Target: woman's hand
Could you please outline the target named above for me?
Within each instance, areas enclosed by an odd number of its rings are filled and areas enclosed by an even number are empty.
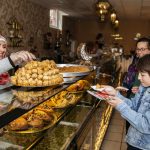
[[[109,103],[112,107],[116,107],[117,106],[123,102],[123,100],[119,99],[121,98],[111,96],[110,98],[111,99],[106,102]]]
[[[135,86],[134,87],[133,86],[131,90],[132,92],[132,93],[136,94],[138,92],[139,88],[140,87]]]
[[[10,56],[10,57],[14,64],[17,65],[21,64],[21,63],[30,61],[36,59],[36,57],[31,53],[27,51],[18,51],[20,52],[12,53]]]
[[[103,87],[105,92],[109,95],[112,96],[116,96],[117,92],[117,90],[114,90],[116,89],[111,86],[107,86],[107,85]]]

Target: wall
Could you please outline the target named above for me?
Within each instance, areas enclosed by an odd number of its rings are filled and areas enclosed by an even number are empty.
[[[10,51],[14,51],[22,49],[29,49],[30,47],[28,44],[29,39],[32,35],[34,38],[34,45],[36,45],[41,55],[46,55],[47,53],[47,51],[43,51],[43,34],[47,32],[49,29],[48,24],[49,26],[49,10],[39,5],[33,3],[27,0],[0,0],[0,19],[1,17],[0,26],[0,31],[4,36],[8,37],[9,35],[7,23],[11,17],[15,16],[20,24],[23,26],[23,47],[18,48],[14,48],[10,47],[9,48]]]
[[[113,29],[109,22],[101,23],[98,20],[76,19],[75,18],[73,27],[69,27],[74,29],[74,37],[79,43],[82,42],[91,41],[95,41],[96,35],[99,33],[103,33],[106,45],[110,45],[114,42],[115,42],[111,36],[113,34],[117,32],[113,30]],[[135,45],[135,41],[134,38],[136,33],[140,32],[142,35],[143,36],[149,36],[150,34],[150,22],[148,21],[130,20],[120,20],[120,25],[118,33],[122,35],[124,39],[122,40],[116,41],[120,44],[124,46],[125,52],[125,53],[129,53],[130,50],[134,49]],[[73,19],[70,19],[71,25]],[[69,21],[69,18],[68,20],[65,21]]]

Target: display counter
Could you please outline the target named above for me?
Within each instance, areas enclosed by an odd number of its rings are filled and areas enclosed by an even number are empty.
[[[4,98],[9,101],[4,109],[2,109],[0,117],[0,125],[2,132],[0,138],[0,149],[28,149],[41,150],[39,149],[48,150],[58,150],[69,149],[67,150],[76,149],[87,149],[98,150],[100,147],[111,117],[112,109],[105,101],[99,100],[90,95],[85,91],[77,94],[78,100],[73,104],[63,108],[54,108],[53,113],[56,117],[55,120],[43,127],[37,130],[27,130],[27,132],[14,131],[10,130],[8,124],[15,119],[30,111],[34,109],[36,110],[37,106],[47,101],[66,89],[71,84],[63,84],[52,89],[47,87],[45,88],[31,88],[13,87],[9,87],[0,91]],[[92,85],[98,83],[100,83],[112,85],[114,81],[111,76],[107,76],[103,74],[96,75],[95,70],[88,75],[80,78],[86,80]],[[17,105],[16,102],[18,91],[24,92],[21,96],[23,95],[23,98],[27,98],[26,96],[26,92],[32,93],[36,98],[32,100],[32,103],[24,103],[20,96]],[[31,95],[30,98],[34,98]]]

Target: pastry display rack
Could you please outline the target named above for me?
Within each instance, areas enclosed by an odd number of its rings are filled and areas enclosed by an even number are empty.
[[[82,93],[82,97],[72,105],[68,107],[59,109],[54,109],[57,115],[57,119],[53,124],[48,126],[45,130],[40,129],[39,132],[26,132],[28,133],[22,132],[10,132],[8,128],[8,124],[12,121],[26,113],[35,109],[41,104],[47,101],[52,97],[61,92],[65,90],[69,86],[73,84],[71,84],[64,84],[57,87],[52,91],[54,92],[49,92],[48,95],[41,100],[38,99],[38,103],[34,103],[26,106],[23,102],[17,101],[20,104],[16,103],[17,97],[12,97],[12,101],[8,103],[7,107],[5,107],[5,110],[2,110],[0,116],[0,126],[1,130],[0,141],[1,142],[5,143],[6,150],[7,148],[14,149],[32,149],[37,150],[41,149],[46,150],[52,150],[69,149],[67,150],[84,148],[88,143],[93,150],[97,147],[101,145],[102,140],[99,140],[99,137],[103,138],[102,133],[104,136],[104,127],[106,129],[105,123],[100,123],[105,120],[108,125],[112,110],[107,108],[111,107],[105,102],[97,99],[90,95],[85,91]],[[11,87],[0,91],[0,93],[4,93],[9,91],[13,93],[14,90],[19,92],[21,90],[38,92],[43,90],[43,88],[33,88]],[[95,84],[95,75],[96,77],[95,70],[88,75],[81,78],[90,82],[90,84]],[[102,77],[99,81],[103,81]],[[1,143],[0,149],[3,147]],[[18,107],[15,106],[18,105]],[[97,83],[97,78],[96,81]]]

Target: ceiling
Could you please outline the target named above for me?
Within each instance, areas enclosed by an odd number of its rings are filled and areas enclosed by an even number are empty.
[[[50,9],[58,9],[64,11],[72,16],[78,17],[89,18],[96,17],[95,8],[95,4],[97,0],[29,0],[31,1],[39,4]],[[150,18],[150,0],[109,0],[109,1],[112,5],[116,11],[120,19],[140,19],[149,20]]]

